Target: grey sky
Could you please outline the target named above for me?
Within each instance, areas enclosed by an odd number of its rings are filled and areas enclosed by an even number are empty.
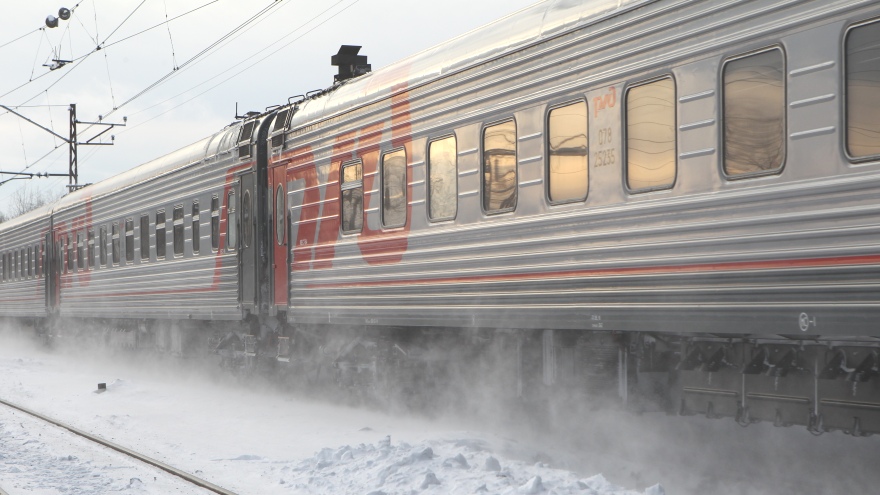
[[[67,103],[76,103],[79,121],[95,121],[101,114],[109,122],[119,122],[127,115],[129,127],[113,129],[116,145],[79,147],[79,183],[96,182],[207,136],[233,120],[236,101],[241,113],[285,102],[287,97],[330,86],[335,69],[328,62],[341,44],[361,44],[374,70],[535,3],[535,0],[449,0],[404,2],[389,0],[324,0],[319,2],[300,0],[218,0],[191,14],[164,24],[166,20],[211,2],[207,0],[39,0],[27,2],[5,2],[0,20],[0,96],[0,104],[9,106],[28,105],[17,110],[65,137],[68,132]],[[67,173],[68,155],[64,142],[10,114],[0,115],[0,170],[38,172]],[[67,178],[14,180],[0,187],[0,211],[7,211],[10,195],[23,186],[62,192]],[[190,59],[270,4],[275,7],[266,15],[205,55],[186,64]],[[59,7],[75,8],[72,18],[53,29],[38,30],[49,13],[57,16]],[[170,72],[175,74],[154,89],[123,106],[125,102]],[[42,65],[53,58],[76,61],[52,72]],[[135,37],[123,39],[159,23],[163,25]],[[94,129],[81,134],[81,140],[93,136]],[[99,41],[107,48],[93,51]],[[234,75],[254,63],[254,67]]]

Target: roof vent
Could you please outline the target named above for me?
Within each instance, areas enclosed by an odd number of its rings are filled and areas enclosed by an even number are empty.
[[[331,57],[331,65],[339,67],[339,71],[338,75],[334,76],[334,82],[339,82],[371,72],[371,65],[367,63],[367,56],[363,55],[357,55],[362,46],[346,45],[342,45],[337,54]]]

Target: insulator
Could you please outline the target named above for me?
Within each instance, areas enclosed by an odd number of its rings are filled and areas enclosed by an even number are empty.
[[[58,26],[59,22],[58,23],[58,18],[52,15],[48,15],[45,21],[46,26],[50,28],[54,28]]]
[[[70,18],[71,14],[71,10],[65,7],[61,7],[58,12],[58,17],[62,20],[67,20]]]

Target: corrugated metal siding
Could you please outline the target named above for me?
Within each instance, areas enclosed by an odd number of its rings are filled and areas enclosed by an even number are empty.
[[[872,166],[850,167],[840,153],[840,41],[848,20],[856,21],[880,14],[873,1],[765,1],[745,2],[658,2],[411,91],[393,110],[389,101],[346,114],[321,127],[294,132],[287,148],[303,149],[298,158],[313,154],[323,185],[315,208],[294,208],[295,218],[339,224],[331,206],[339,197],[332,165],[351,157],[351,149],[369,147],[357,133],[379,127],[383,151],[412,133],[410,231],[348,237],[294,247],[311,259],[316,251],[335,252],[331,268],[321,266],[291,271],[291,319],[296,322],[336,322],[348,324],[404,324],[660,330],[670,331],[800,333],[799,315],[819,316],[806,333],[880,335],[874,322],[880,314],[880,225],[877,202],[880,172]],[[551,207],[544,196],[544,119],[548,102],[566,101],[590,91],[670,73],[676,78],[678,124],[712,120],[693,133],[687,127],[677,130],[678,178],[673,189],[647,194],[626,194],[620,169],[591,169],[591,190],[586,203]],[[720,172],[718,78],[722,59],[768,45],[781,45],[786,53],[788,102],[831,91],[838,97],[828,108],[788,108],[787,162],[781,175],[728,182]],[[517,118],[520,189],[517,210],[512,214],[485,216],[480,209],[479,125],[513,115]],[[456,130],[459,154],[459,216],[453,223],[427,224],[424,191],[426,136],[437,136]],[[372,241],[389,245],[393,236],[406,236],[406,252],[401,261],[370,265],[364,261],[364,245]],[[378,180],[365,190],[366,227],[380,228]],[[291,198],[301,197],[309,185],[291,185]],[[825,63],[833,70],[806,72],[802,69]],[[831,126],[830,133],[796,133]],[[340,135],[350,136],[351,145],[344,147]],[[365,166],[365,178],[377,171]]]
[[[121,266],[103,267],[62,275],[59,313],[63,316],[120,318],[239,319],[243,317],[238,302],[238,262],[236,253],[211,253],[211,194],[219,196],[221,208],[221,248],[225,237],[225,188],[228,171],[238,159],[232,153],[218,159],[211,158],[185,166],[180,163],[174,171],[132,187],[123,188],[91,201],[85,199],[71,208],[56,212],[56,231],[70,232],[72,237],[88,228],[94,229],[97,245],[100,226],[107,225],[108,244],[112,242],[111,222],[120,222],[120,237],[124,237],[124,219],[132,218],[135,229],[134,262],[126,262],[124,248],[120,254]],[[173,257],[173,208],[182,203],[184,212],[184,256]],[[158,209],[164,209],[168,226],[166,233],[168,259],[156,260],[155,218]],[[140,261],[140,218],[143,213],[150,215],[150,260]],[[199,203],[200,255],[192,254],[191,202],[197,199]],[[75,231],[70,231],[68,225],[81,226]],[[112,250],[108,247],[108,260],[112,260]],[[100,257],[96,246],[96,258]]]
[[[0,283],[0,315],[11,317],[46,317],[45,294],[44,289],[45,277],[38,277],[35,270],[33,275],[24,277],[14,276],[8,278]],[[39,247],[41,241],[49,230],[49,217],[47,208],[40,208],[35,211],[13,220],[0,224],[0,256],[23,249]],[[34,263],[40,262],[37,258],[40,254],[34,253]]]

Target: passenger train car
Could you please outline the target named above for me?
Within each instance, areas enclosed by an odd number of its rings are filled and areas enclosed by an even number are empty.
[[[0,315],[29,322],[59,338],[76,322],[116,343],[185,353],[194,348],[231,349],[291,366],[318,356],[331,360],[339,376],[379,374],[432,360],[493,354],[492,367],[509,378],[511,395],[535,398],[607,386],[634,407],[809,427],[814,432],[841,430],[857,435],[880,432],[880,205],[880,5],[869,0],[549,0],[373,73],[353,62],[330,89],[242,119],[199,143],[68,195],[53,205],[0,225]]]

